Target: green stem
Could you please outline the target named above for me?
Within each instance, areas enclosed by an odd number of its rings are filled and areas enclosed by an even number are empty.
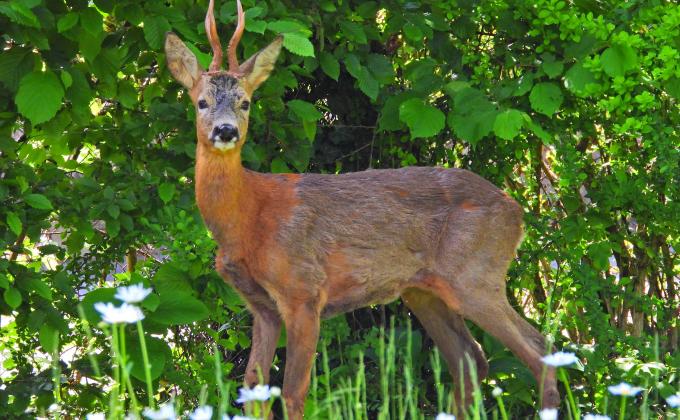
[[[61,371],[59,363],[59,334],[57,330],[53,331],[54,337],[54,346],[52,350],[52,371],[55,403],[60,406],[61,400]],[[60,416],[60,409],[55,410],[55,419],[59,420]]]
[[[118,399],[120,383],[120,360],[118,354],[118,330],[116,325],[112,325],[112,331],[111,335],[112,345],[112,358],[114,362],[113,371],[114,385],[112,389],[109,406],[109,418],[117,418],[118,406]]]
[[[119,337],[120,352],[119,354],[120,360],[120,364],[122,368],[122,373],[123,385],[128,391],[132,405],[135,415],[138,411],[138,410],[136,397],[134,393],[134,389],[131,382],[129,372],[127,361],[126,343],[125,336],[125,324],[121,323],[119,326],[120,330]]]
[[[147,388],[147,395],[149,407],[155,410],[155,401],[150,370],[150,366],[146,344],[145,339],[144,332],[141,320],[137,322],[137,327],[141,349],[144,366],[145,379]],[[222,389],[221,381],[217,383],[220,385],[220,390]],[[219,369],[219,363],[218,366]]]
[[[577,406],[574,399],[573,394],[570,388],[568,380],[565,372],[563,368],[558,368],[559,374],[562,381],[565,387],[567,393],[568,399],[573,417],[580,420],[580,411]]]
[[[496,397],[498,404],[502,420],[508,420],[508,418],[507,413],[505,408],[504,403],[501,397],[499,396],[500,397]]]
[[[219,393],[220,399],[218,410],[218,416],[223,415],[226,411],[226,397],[222,377],[221,363],[219,349],[217,344],[213,344],[213,348],[215,364],[215,368],[216,382]]]
[[[97,378],[101,378],[100,369],[96,358],[92,350],[95,342],[93,335],[81,304],[80,303],[77,307],[78,312],[82,322],[83,327],[88,338],[88,345],[86,351],[90,362],[93,368],[95,374]]]
[[[625,418],[626,401],[626,397],[622,395],[621,400],[620,407],[619,420],[624,420]]]

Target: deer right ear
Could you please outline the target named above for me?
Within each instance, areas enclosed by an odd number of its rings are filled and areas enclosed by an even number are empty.
[[[177,35],[171,32],[167,32],[165,42],[165,49],[168,68],[175,79],[188,89],[191,89],[199,78],[202,71],[199,66],[195,55],[186,46]]]

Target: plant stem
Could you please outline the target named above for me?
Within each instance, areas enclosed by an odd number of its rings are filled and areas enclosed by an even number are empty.
[[[622,395],[621,400],[620,407],[619,420],[624,420],[625,418],[626,401],[626,397]]]
[[[119,337],[120,354],[119,352],[120,364],[122,368],[122,374],[123,384],[125,388],[127,388],[134,414],[137,414],[139,410],[135,393],[130,378],[130,374],[127,363],[127,357],[125,335],[125,323],[121,323],[119,326],[120,330]]]
[[[502,420],[508,420],[507,412],[506,411],[503,400],[502,400],[501,396],[497,397],[496,397]]]
[[[580,419],[580,411],[576,404],[574,399],[573,394],[570,388],[566,373],[563,368],[558,368],[560,378],[564,385],[567,393],[568,399],[572,414],[575,419]]]
[[[112,346],[112,358],[114,362],[113,373],[114,384],[110,399],[109,414],[110,418],[117,418],[119,400],[118,396],[120,391],[120,360],[118,354],[118,330],[116,325],[112,325],[111,336]]]
[[[100,378],[101,376],[100,369],[96,358],[92,351],[93,344],[94,342],[94,338],[88,322],[81,304],[78,304],[77,308],[83,327],[88,338],[88,345],[86,351],[87,354],[94,371],[96,377]]]
[[[55,403],[60,406],[61,400],[61,371],[59,363],[59,332],[56,330],[53,331],[54,337],[54,346],[51,350],[52,354],[52,372],[54,392]],[[54,415],[57,420],[60,418],[60,412],[58,408]]]
[[[137,327],[143,360],[144,365],[145,379],[147,387],[147,394],[149,407],[155,410],[155,400],[153,390],[151,377],[150,366],[146,344],[145,339],[143,327],[141,321],[137,321]],[[217,383],[220,385],[220,392],[221,390],[221,381]],[[219,360],[218,362],[218,369],[219,367]]]

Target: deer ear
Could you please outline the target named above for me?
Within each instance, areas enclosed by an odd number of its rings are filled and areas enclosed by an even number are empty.
[[[252,56],[246,61],[239,66],[239,70],[244,76],[249,86],[252,91],[256,90],[269,76],[273,68],[281,49],[283,38],[279,35],[272,43]]]
[[[168,68],[175,79],[188,89],[192,88],[194,84],[199,78],[202,71],[198,64],[196,57],[174,33],[167,32],[165,42],[165,49]]]

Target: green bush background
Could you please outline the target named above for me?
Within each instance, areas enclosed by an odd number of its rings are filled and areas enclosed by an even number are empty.
[[[526,237],[508,277],[508,296],[514,306],[555,338],[557,345],[577,352],[586,369],[570,371],[579,399],[597,404],[610,381],[662,374],[652,391],[663,397],[672,394],[679,357],[680,141],[680,8],[671,1],[391,1],[244,1],[247,28],[238,55],[246,58],[282,33],[285,48],[269,81],[258,91],[252,107],[250,137],[243,152],[244,165],[261,172],[341,172],[412,165],[439,165],[468,168],[507,190],[525,208]],[[89,341],[76,308],[81,300],[89,321],[97,323],[91,303],[112,299],[112,285],[140,281],[154,286],[155,294],[145,304],[155,360],[154,376],[165,393],[177,386],[190,401],[213,376],[212,342],[220,345],[229,379],[239,380],[248,354],[250,319],[238,297],[213,272],[214,247],[193,201],[194,112],[186,95],[167,71],[162,45],[166,30],[178,33],[205,66],[211,59],[202,24],[208,1],[0,0],[0,281],[2,321],[0,411],[15,415],[48,407],[53,401],[48,356],[55,342],[68,360],[63,366],[62,400],[71,413],[88,412],[106,404],[98,385],[80,379],[93,374],[84,348],[107,348],[101,330]],[[328,345],[333,376],[351,373],[348,355],[371,352],[378,326],[394,315],[399,326],[409,314],[400,304],[364,309],[324,323],[322,337]],[[491,377],[511,393],[510,409],[522,414],[536,399],[529,371],[489,336],[474,330],[491,360]],[[216,15],[224,45],[233,31],[235,1],[218,1]],[[424,408],[432,391],[426,355],[417,360]],[[416,324],[414,355],[433,346]],[[282,368],[286,353],[279,348],[276,364]]]

